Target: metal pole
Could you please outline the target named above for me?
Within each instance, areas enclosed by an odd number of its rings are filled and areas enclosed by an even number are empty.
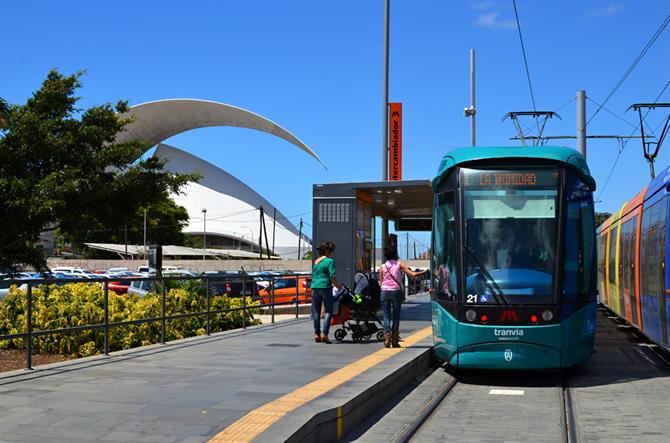
[[[298,253],[298,255],[297,259],[300,260],[301,258],[301,244],[302,232],[303,224],[303,220],[301,217],[300,221],[299,230]]]
[[[471,113],[470,115],[471,119],[471,142],[472,146],[476,146],[475,127],[476,129],[475,118],[476,109],[475,104],[475,50],[471,48],[470,53],[470,66],[471,96],[471,105],[470,109]]]
[[[127,259],[128,251],[128,247],[127,228],[127,224],[124,220],[124,235],[125,251],[125,255],[124,259]]]
[[[385,0],[385,8],[384,49],[384,87],[383,110],[383,122],[382,163],[382,181],[388,181],[388,142],[389,122],[388,107],[389,73],[389,38],[390,16],[390,0]],[[382,250],[386,247],[388,232],[388,220],[384,217],[382,220]]]
[[[211,302],[210,297],[211,299],[210,288],[210,281],[207,279],[205,279],[206,289],[206,307],[207,311],[206,326],[206,333],[207,335],[211,335]],[[243,289],[243,295],[244,293],[244,287]]]
[[[408,261],[410,257],[409,250],[410,252],[409,243],[409,233],[406,233],[406,258]]]
[[[373,216],[372,219],[371,233],[372,241],[372,271],[373,273],[376,268],[376,217]]]
[[[259,247],[259,259],[262,259],[262,244],[263,224],[263,210],[262,205],[259,209],[259,243],[258,241]]]
[[[146,260],[147,252],[147,211],[145,208],[144,213],[144,237],[143,241],[144,253],[144,257]]]
[[[161,343],[165,345],[166,339],[166,282],[165,278],[161,278],[162,286],[162,293],[161,316]]]
[[[32,362],[32,284],[28,282],[27,291],[27,300],[26,323],[27,332],[26,345],[26,369],[33,369]]]
[[[109,355],[109,312],[108,291],[108,286],[109,282],[105,280],[104,285],[104,355]]]
[[[206,216],[207,210],[208,209],[204,208],[202,209],[203,215],[203,262],[206,258]]]
[[[299,316],[299,298],[300,294],[299,292],[300,286],[300,282],[299,275],[297,274],[295,275],[296,279],[296,307],[295,318],[297,319]],[[305,298],[307,298],[306,293],[305,294]]]
[[[275,296],[274,285],[275,281],[274,276],[271,281],[271,323],[274,324],[275,322]]]
[[[576,131],[577,149],[582,155],[586,159],[587,154],[586,149],[586,96],[584,90],[578,90],[576,96]]]
[[[261,206],[261,210],[263,214],[262,221],[263,228],[265,241],[267,254],[268,259],[271,259],[270,245],[269,245],[267,233],[267,228],[265,223],[265,219],[263,209]]]
[[[389,36],[390,0],[385,0],[385,14],[384,18],[385,22],[384,33],[384,86],[383,109],[383,123],[382,152],[382,180],[384,181],[388,180],[388,128],[389,122],[388,107],[389,73]]]
[[[246,275],[243,276],[242,289],[242,304],[243,308],[242,327],[244,329],[246,329],[246,280]],[[252,293],[253,295],[255,291],[253,290],[255,283],[256,282],[252,281]]]
[[[277,207],[273,208],[273,227],[272,240],[273,238],[272,245],[272,255],[275,255],[275,243],[276,223],[276,208]]]

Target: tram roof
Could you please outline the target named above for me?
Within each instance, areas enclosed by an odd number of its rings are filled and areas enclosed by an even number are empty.
[[[436,192],[441,181],[452,168],[471,162],[489,159],[542,159],[562,163],[571,168],[593,192],[596,188],[596,183],[583,156],[573,149],[566,147],[552,146],[530,147],[517,146],[513,147],[467,147],[455,149],[449,152],[443,157],[436,175],[432,182],[432,189]]]

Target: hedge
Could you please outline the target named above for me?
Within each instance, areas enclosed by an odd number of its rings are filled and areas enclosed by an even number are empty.
[[[33,331],[99,324],[104,323],[104,291],[99,284],[76,283],[61,286],[45,285],[32,288],[32,323]],[[51,334],[32,338],[34,353],[56,353],[74,357],[95,355],[104,352],[104,333],[102,329],[66,334]],[[161,317],[161,294],[150,293],[141,298],[136,295],[118,294],[110,290],[108,294],[109,323]],[[173,315],[207,310],[203,283],[196,281],[186,281],[181,284],[169,283],[166,288],[166,315]],[[109,329],[109,351],[125,349],[157,343],[161,338],[161,321],[156,321],[135,325],[117,326]],[[9,293],[0,303],[0,335],[25,333],[27,298],[25,291],[12,287]],[[192,336],[206,334],[206,315],[166,320],[166,340],[174,340]],[[227,313],[212,314],[210,326],[212,333],[242,327],[243,314],[241,310]],[[216,295],[210,297],[210,310],[241,308],[243,303],[242,299]],[[246,306],[253,308],[246,311],[246,325],[260,324],[259,320],[254,319],[254,313],[259,313],[258,302],[246,297]],[[21,339],[0,340],[0,349],[25,349],[25,341]]]

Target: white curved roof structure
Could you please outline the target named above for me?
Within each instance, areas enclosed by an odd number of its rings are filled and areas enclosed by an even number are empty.
[[[202,235],[204,230],[208,236],[215,235],[237,240],[242,243],[258,246],[260,230],[260,217],[258,208],[262,206],[265,213],[265,226],[269,245],[273,245],[273,211],[275,207],[251,188],[227,172],[210,163],[180,149],[160,143],[154,155],[166,160],[165,170],[176,173],[188,173],[199,172],[203,178],[184,187],[182,194],[172,196],[176,204],[185,207],[191,220],[183,232],[194,235]],[[275,236],[274,235],[275,254],[283,258],[296,259],[298,254],[299,230],[277,209]],[[307,238],[303,233],[301,245],[302,255],[312,249]],[[206,218],[206,227],[203,221],[202,208],[207,209]]]
[[[213,101],[192,99],[168,99],[143,103],[132,107],[121,117],[134,119],[117,137],[116,141],[120,143],[132,140],[143,140],[151,147],[173,136],[192,129],[217,126],[229,126],[253,129],[268,133],[283,139],[291,143],[307,153],[325,166],[319,157],[303,142],[290,132],[277,124],[266,118],[247,110],[230,105]]]

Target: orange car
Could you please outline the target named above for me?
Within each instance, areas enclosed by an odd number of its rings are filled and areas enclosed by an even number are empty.
[[[267,287],[258,291],[258,296],[263,304],[270,304],[272,299],[271,295],[274,290],[274,304],[287,303],[295,303],[297,293],[299,302],[311,302],[311,276],[301,277],[298,278],[299,288],[296,288],[296,277],[283,277],[276,280]]]

